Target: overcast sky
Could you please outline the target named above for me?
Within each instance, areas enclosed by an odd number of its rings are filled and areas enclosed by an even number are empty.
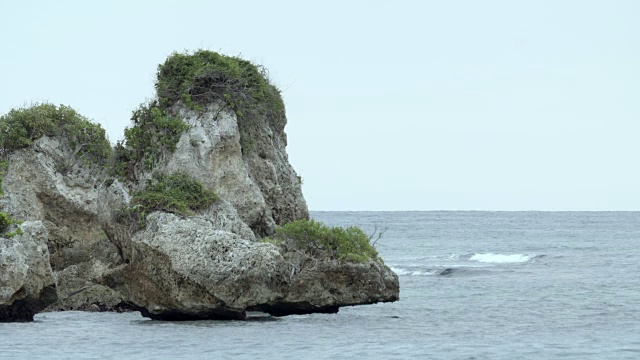
[[[154,95],[155,69],[171,52],[201,48],[242,56],[269,68],[273,80],[282,89],[288,116],[289,160],[304,180],[303,191],[312,210],[640,210],[640,1],[540,1],[325,1],[312,3],[303,1],[30,1],[0,1],[0,114],[25,104],[44,101],[68,105],[105,126],[112,142],[120,138],[134,107]]]

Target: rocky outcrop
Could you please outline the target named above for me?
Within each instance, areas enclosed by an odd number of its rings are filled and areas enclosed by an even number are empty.
[[[40,309],[92,311],[138,309],[147,317],[166,320],[243,318],[248,310],[260,310],[277,316],[319,312],[337,312],[339,307],[399,300],[398,277],[373,254],[360,263],[319,256],[258,240],[273,233],[278,225],[309,217],[299,178],[288,161],[285,113],[279,91],[269,83],[263,71],[243,60],[200,50],[194,60],[188,55],[175,54],[158,70],[158,99],[134,112],[133,127],[125,132],[125,144],[118,144],[111,159],[104,131],[65,107],[46,106],[15,113],[2,124],[9,126],[25,125],[3,143],[2,155],[8,158],[8,169],[3,175],[0,209],[18,220],[37,220],[24,225],[26,235],[1,240],[0,317],[29,320]],[[205,203],[196,207],[186,206],[185,201],[206,193]],[[142,201],[140,191],[156,186],[158,181],[160,190],[146,191],[156,197]],[[177,174],[183,176],[169,185],[161,180]],[[28,129],[35,123],[42,127],[37,135]],[[41,122],[43,114],[49,114],[57,121]],[[157,201],[175,193],[170,202]],[[77,118],[69,123],[69,113]]]
[[[212,103],[203,111],[191,110],[183,106],[175,106],[172,110],[191,128],[182,134],[175,151],[159,169],[168,172],[183,171],[193,176],[235,207],[244,222],[259,236],[272,234],[276,225],[302,218],[309,218],[308,209],[301,190],[300,180],[288,160],[286,149],[286,137],[283,125],[276,126],[263,119],[255,119],[252,140],[252,149],[243,153],[241,146],[238,120],[234,112],[226,108],[220,103]]]
[[[23,233],[9,238],[0,238],[0,322],[18,322],[33,321],[33,316],[40,311],[57,300],[56,284],[51,267],[47,243],[48,233],[41,221],[23,223],[20,227]]]
[[[300,253],[282,254],[279,248],[271,244],[246,240],[236,233],[220,228],[206,216],[183,218],[173,214],[156,212],[147,217],[147,228],[134,234],[127,242],[123,256],[129,264],[125,277],[123,293],[144,315],[154,319],[171,320],[212,319],[243,319],[247,310],[260,310],[277,316],[321,312],[337,312],[340,306],[392,301],[398,300],[398,285],[397,276],[379,260],[372,260],[365,264],[357,264],[332,260],[318,261]]]
[[[88,164],[75,158],[72,151],[65,142],[58,139],[45,136],[35,141],[32,146],[13,152],[8,159],[9,166],[2,183],[4,195],[0,203],[2,209],[17,219],[42,221],[49,234],[46,244],[49,250],[51,267],[59,280],[60,304],[54,304],[48,309],[82,310],[94,305],[104,308],[122,296],[112,293],[102,285],[95,282],[102,276],[98,272],[107,271],[120,265],[122,261],[115,246],[109,241],[97,218],[97,197],[104,179],[102,168]],[[83,295],[97,293],[94,297],[78,295],[70,299],[67,294],[76,294],[84,288]],[[96,293],[96,288],[103,290]]]
[[[144,315],[155,319],[172,320],[207,319],[241,319],[247,310],[260,310],[277,316],[319,312],[337,312],[339,307],[397,300],[399,292],[397,276],[377,258],[362,264],[326,258],[317,259],[296,251],[288,252],[272,244],[254,241],[256,236],[274,233],[275,225],[308,217],[308,210],[301,192],[300,180],[287,160],[285,135],[282,127],[265,120],[255,122],[252,127],[253,139],[251,151],[242,148],[237,116],[234,112],[216,102],[201,110],[193,110],[177,105],[170,110],[190,126],[181,136],[175,151],[151,171],[137,172],[138,184],[124,184],[117,181],[99,194],[97,201],[100,222],[125,263],[121,285],[115,289]],[[153,171],[165,173],[186,172],[219,196],[221,200],[205,210],[188,216],[156,211],[146,217],[146,227],[140,228],[138,222],[124,210],[131,206],[130,189],[137,190],[152,176]]]

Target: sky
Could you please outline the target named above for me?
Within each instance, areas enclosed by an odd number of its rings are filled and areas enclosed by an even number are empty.
[[[288,158],[303,180],[303,191],[311,210],[640,210],[640,120],[640,2],[632,0],[440,1],[224,1],[50,1],[0,0],[0,115],[14,108],[40,102],[69,105],[105,127],[112,143],[121,138],[133,110],[143,101],[153,98],[156,68],[173,52],[202,48],[242,57],[268,67],[272,81],[281,89],[287,109]]]

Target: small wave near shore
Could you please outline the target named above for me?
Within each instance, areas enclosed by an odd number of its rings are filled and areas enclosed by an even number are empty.
[[[433,257],[429,259],[432,261],[437,261],[437,264],[415,264],[391,265],[390,268],[397,274],[401,276],[438,276],[469,275],[493,272],[491,269],[504,269],[504,267],[495,268],[493,265],[498,265],[521,264],[529,262],[534,259],[543,257],[546,255],[522,254],[479,253],[469,253],[467,254],[451,254],[447,256]]]
[[[471,261],[475,261],[483,263],[523,263],[528,261],[536,257],[536,255],[516,254],[505,254],[483,253],[476,253],[467,260]]]

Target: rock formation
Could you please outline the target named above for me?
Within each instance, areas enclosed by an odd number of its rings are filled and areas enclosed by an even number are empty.
[[[242,219],[247,224],[259,235],[272,234],[276,225],[284,223],[309,216],[307,206],[301,191],[300,180],[289,163],[286,151],[286,136],[283,128],[277,128],[264,121],[255,121],[258,135],[253,140],[253,151],[242,154],[238,121],[234,112],[226,109],[222,103],[215,102],[208,105],[204,111],[195,111],[182,106],[176,106],[172,109],[190,128],[181,137],[176,147],[176,151],[169,155],[166,163],[160,165],[158,170],[169,172],[183,171],[193,176],[233,205]]]
[[[18,322],[33,321],[33,316],[57,300],[55,281],[50,264],[50,259],[47,247],[48,233],[41,221],[32,221],[23,223],[20,227],[22,234],[18,234],[9,238],[0,238],[0,322]]]
[[[101,160],[97,162],[78,155],[85,143],[76,138],[87,132],[86,123],[80,123],[72,140],[66,133],[45,132],[31,143],[9,151],[8,141],[0,139],[10,165],[3,176],[1,208],[12,216],[24,221],[25,235],[0,240],[0,263],[12,268],[0,276],[0,314],[19,314],[12,309],[22,306],[25,321],[47,305],[49,310],[108,310],[137,309],[150,318],[172,320],[199,319],[242,319],[249,310],[263,311],[277,316],[319,312],[337,312],[339,307],[399,300],[398,278],[376,255],[359,262],[314,254],[259,240],[274,233],[278,226],[309,216],[300,181],[287,159],[284,109],[278,92],[253,65],[243,60],[200,51],[193,55],[176,53],[159,69],[158,100],[134,113],[133,127],[125,131],[125,144],[118,144],[110,161],[106,161],[104,153],[92,148]],[[155,207],[140,200],[158,174],[184,174],[218,199],[202,207],[176,210],[174,202],[158,205],[156,196],[148,199]],[[192,67],[204,64],[210,73],[197,72]]]
[[[148,216],[145,228],[132,234],[122,225],[117,225],[109,230],[128,264],[121,292],[145,315],[154,319],[173,320],[202,319],[243,319],[247,310],[259,310],[278,316],[322,312],[337,312],[340,306],[355,305],[397,300],[399,289],[397,276],[379,260],[371,260],[363,264],[324,259],[319,261],[301,252],[284,252],[273,244],[251,241],[246,228],[231,206],[215,205],[203,214],[185,218],[169,213],[155,212]],[[128,197],[117,184],[111,192],[104,193],[107,197],[124,199]],[[117,224],[109,210],[102,212],[106,224]]]
[[[9,165],[2,183],[4,196],[1,202],[3,209],[17,219],[36,220],[42,221],[48,231],[48,246],[51,265],[58,285],[59,300],[50,306],[49,310],[89,310],[93,308],[110,308],[122,303],[124,299],[110,288],[99,283],[104,272],[108,272],[122,264],[122,260],[118,254],[115,246],[109,242],[97,218],[97,207],[96,198],[104,180],[104,170],[77,160],[66,142],[58,139],[45,136],[36,140],[30,147],[13,152],[9,157]]]

